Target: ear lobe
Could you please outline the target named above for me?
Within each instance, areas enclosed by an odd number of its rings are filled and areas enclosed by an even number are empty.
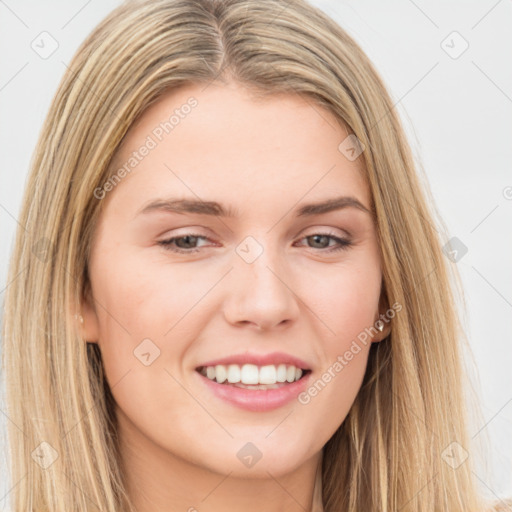
[[[99,323],[95,307],[90,284],[87,284],[82,297],[81,310],[81,314],[83,318],[83,321],[80,326],[81,335],[84,341],[92,343],[97,343],[99,339]]]
[[[379,305],[378,318],[375,323],[376,328],[382,327],[382,330],[379,330],[372,340],[374,342],[379,342],[383,340],[388,337],[391,332],[391,321],[386,315],[387,310],[389,309],[386,292],[383,284],[379,301]]]
[[[382,326],[382,331],[378,331],[378,333],[373,337],[372,342],[379,342],[383,340],[388,337],[391,331],[391,325],[389,321],[381,320],[382,316],[384,316],[385,315],[381,315],[375,324],[376,327],[381,326]]]

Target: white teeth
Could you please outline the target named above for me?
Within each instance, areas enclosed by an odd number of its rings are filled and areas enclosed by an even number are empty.
[[[259,382],[262,384],[276,384],[276,366],[272,365],[261,366],[259,373]]]
[[[259,389],[271,389],[275,387],[277,383],[282,383],[286,382],[291,383],[301,378],[303,374],[303,370],[293,365],[279,364],[278,366],[274,365],[267,365],[259,367],[253,364],[245,364],[241,366],[236,364],[220,365],[205,367],[201,368],[201,374],[219,383],[226,383],[235,384],[240,383],[240,387],[247,385],[259,386]]]
[[[239,382],[246,384],[259,384],[259,370],[257,366],[252,364],[246,364],[242,366],[240,374],[240,378]]]
[[[286,381],[287,370],[285,364],[280,364],[277,368],[277,370],[276,381],[282,383]]]
[[[240,368],[238,365],[232,364],[228,366],[227,375],[227,381],[230,383],[235,383],[240,382],[241,372]]]
[[[218,383],[223,383],[227,378],[227,374],[226,367],[223,365],[216,365],[215,368],[216,379]]]

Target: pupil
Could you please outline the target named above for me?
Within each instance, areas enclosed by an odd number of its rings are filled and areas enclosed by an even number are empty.
[[[189,244],[191,239],[192,240],[192,244],[197,238],[198,237],[186,235],[188,236],[181,237],[176,241],[179,247],[180,245],[180,248],[183,245],[179,241],[186,240],[185,244],[186,246],[188,242]],[[182,247],[183,248],[190,248],[188,247]]]
[[[320,239],[325,239],[329,238],[325,235],[312,235],[314,236],[310,237],[314,239],[314,243],[320,243],[319,240]]]

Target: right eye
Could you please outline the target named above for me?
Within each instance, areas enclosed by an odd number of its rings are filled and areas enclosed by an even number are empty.
[[[200,249],[194,246],[200,239],[204,240],[208,240],[206,236],[190,233],[183,235],[179,236],[160,241],[158,244],[162,246],[167,250],[180,253],[191,253],[198,252]]]

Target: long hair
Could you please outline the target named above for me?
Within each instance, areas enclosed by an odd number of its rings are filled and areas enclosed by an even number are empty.
[[[104,374],[98,345],[82,341],[74,316],[89,286],[88,263],[91,239],[103,203],[94,192],[112,176],[111,160],[133,123],[163,94],[181,85],[234,80],[262,97],[278,93],[299,94],[312,104],[328,108],[362,143],[366,179],[371,193],[382,260],[384,303],[404,306],[392,321],[392,333],[383,341],[372,345],[363,384],[347,417],[323,449],[322,488],[325,512],[454,512],[481,512],[484,508],[472,476],[472,457],[456,468],[446,462],[443,452],[451,445],[470,450],[464,390],[467,385],[461,357],[463,334],[458,318],[450,270],[423,185],[390,96],[371,62],[350,36],[321,11],[302,0],[135,0],[119,6],[86,38],[69,65],[51,105],[34,154],[25,193],[11,264],[5,302],[2,363],[5,377],[13,509],[17,511],[105,511],[134,510],[126,491],[121,464],[112,396]]]

